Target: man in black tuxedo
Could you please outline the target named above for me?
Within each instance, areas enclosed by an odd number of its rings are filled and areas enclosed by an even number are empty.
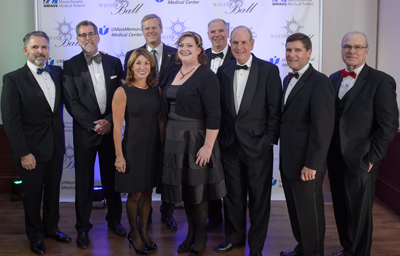
[[[1,98],[1,107],[3,126],[10,144],[12,154],[22,180],[24,191],[23,202],[25,214],[25,225],[28,238],[31,243],[31,251],[39,255],[45,254],[46,250],[43,240],[44,237],[49,237],[61,242],[71,242],[71,237],[59,231],[58,224],[60,218],[59,211],[59,203],[60,183],[63,166],[63,157],[65,152],[62,110],[62,69],[57,66],[45,65],[49,55],[49,37],[43,31],[33,31],[24,37],[24,51],[29,61],[21,68],[3,76],[3,86]],[[43,189],[43,222],[40,216],[40,212]]]
[[[77,244],[79,248],[86,249],[89,244],[88,233],[93,226],[89,221],[91,213],[93,199],[92,194],[94,182],[94,169],[96,154],[98,153],[102,185],[108,208],[106,218],[108,225],[116,235],[125,237],[126,233],[125,228],[120,224],[122,211],[121,196],[114,190],[115,170],[115,154],[112,131],[112,118],[111,103],[114,92],[120,85],[124,73],[119,59],[108,55],[98,53],[98,43],[100,39],[97,27],[92,21],[82,21],[76,26],[77,40],[83,51],[79,54],[64,62],[64,75],[63,79],[65,103],[66,108],[73,118],[73,130],[75,165],[76,193],[75,202],[76,218],[77,218],[75,227],[78,232]]]
[[[279,254],[282,256],[287,255],[324,256],[325,219],[324,214],[324,202],[322,185],[326,169],[326,159],[334,127],[334,94],[331,83],[327,76],[315,70],[309,62],[312,51],[311,39],[306,34],[296,33],[289,36],[286,41],[286,58],[288,66],[294,71],[284,78],[284,87],[282,101],[282,114],[280,134],[280,163],[281,177],[293,233],[298,244],[293,251],[284,251]]]
[[[366,36],[362,32],[353,31],[346,34],[342,41],[342,58],[346,66],[346,70],[340,70],[330,76],[336,95],[336,113],[334,134],[328,156],[328,171],[332,195],[335,217],[341,245],[343,248],[342,252],[331,254],[335,256],[341,255],[370,256],[373,226],[372,219],[372,210],[379,165],[385,158],[388,148],[398,129],[398,109],[396,99],[396,82],[391,76],[370,67],[365,63],[369,48]]]
[[[206,65],[212,69],[216,73],[219,67],[230,62],[235,59],[232,54],[231,48],[228,44],[228,40],[229,30],[226,22],[222,19],[215,19],[210,21],[208,25],[208,37],[212,43],[212,47],[205,50],[207,57],[207,61]],[[216,227],[223,222],[222,211],[222,205],[221,199],[216,200],[209,200],[208,217],[206,222],[205,231],[211,231]]]
[[[221,109],[222,113],[219,140],[225,173],[225,178],[227,189],[227,195],[224,199],[224,209],[226,241],[217,247],[216,252],[229,252],[235,247],[244,246],[246,238],[246,219],[247,193],[249,193],[249,208],[251,225],[248,235],[248,242],[250,249],[250,255],[261,255],[266,238],[270,213],[270,202],[272,183],[273,161],[273,145],[278,143],[281,114],[281,98],[282,88],[278,69],[275,65],[257,58],[251,54],[254,43],[251,30],[244,26],[239,26],[232,31],[230,42],[233,54],[236,60],[220,67],[217,73],[220,82],[221,94]]]
[[[141,47],[146,49],[155,56],[156,64],[158,86],[162,89],[164,88],[170,70],[178,66],[176,63],[176,57],[177,49],[166,45],[161,40],[161,35],[163,32],[163,28],[161,18],[154,14],[149,14],[144,16],[141,22],[142,30],[143,35],[147,43]],[[173,216],[173,213],[175,208],[175,204],[163,202],[160,207],[161,216],[161,220],[165,223],[167,228],[171,230],[177,230],[177,224]],[[127,72],[127,64],[131,55],[135,49],[127,52],[125,58],[125,77]],[[151,222],[152,218],[151,219],[152,210],[148,221]]]

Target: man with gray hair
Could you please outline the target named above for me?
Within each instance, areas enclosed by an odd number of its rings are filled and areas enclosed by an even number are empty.
[[[170,70],[177,67],[176,58],[177,49],[166,45],[161,40],[161,35],[163,32],[163,28],[161,18],[155,14],[149,14],[144,16],[141,22],[142,32],[147,44],[140,47],[148,50],[152,54],[155,59],[155,63],[157,72],[157,77],[158,85],[162,90],[164,87]],[[161,216],[161,220],[165,223],[167,228],[171,230],[177,230],[177,223],[173,217],[173,213],[175,208],[175,204],[163,202],[160,207]],[[127,52],[125,58],[124,72],[126,77],[127,69],[127,64],[131,55],[135,49]],[[150,212],[149,224],[152,220]]]
[[[205,50],[207,57],[207,61],[206,65],[215,73],[216,73],[219,67],[232,61],[235,60],[231,52],[231,48],[228,44],[229,31],[228,24],[222,19],[217,18],[210,21],[208,25],[208,30],[207,32],[209,40],[211,41],[212,47]],[[209,200],[208,216],[205,228],[207,232],[212,230],[216,227],[223,222],[222,212],[222,205],[221,199],[216,200]]]
[[[122,207],[120,194],[114,190],[115,172],[115,153],[112,130],[112,119],[111,102],[115,91],[121,84],[123,73],[121,62],[117,57],[101,54],[98,50],[98,44],[100,40],[97,27],[93,22],[85,20],[76,25],[77,40],[82,49],[81,53],[64,62],[64,75],[63,79],[65,103],[66,108],[73,118],[73,133],[75,164],[76,194],[75,200],[76,220],[75,228],[78,232],[77,244],[79,248],[84,249],[89,246],[89,240],[88,233],[93,226],[89,221],[91,213],[93,198],[92,194],[94,183],[94,170],[96,155],[98,155],[102,185],[108,208],[106,218],[108,225],[117,236],[125,237],[126,233],[125,229],[121,224]]]
[[[59,66],[46,65],[49,55],[49,37],[43,31],[34,31],[24,36],[24,52],[27,57],[27,62],[22,68],[4,75],[1,99],[1,107],[3,126],[10,144],[11,151],[21,177],[24,190],[23,201],[25,216],[25,223],[26,233],[31,244],[31,251],[38,255],[46,254],[46,249],[43,241],[43,237],[49,237],[59,242],[71,242],[71,237],[59,231],[58,224],[60,218],[59,211],[59,204],[60,182],[62,174],[64,151],[64,134],[62,114],[62,70]],[[43,194],[43,221],[40,215],[42,196]]]
[[[374,69],[365,64],[369,48],[366,36],[362,32],[353,31],[346,34],[342,39],[341,52],[346,68],[335,73],[330,76],[336,96],[335,105],[336,112],[335,127],[330,148],[328,154],[328,170],[336,222],[339,235],[340,243],[343,248],[341,252],[331,254],[331,256],[347,255],[358,256],[370,256],[372,242],[373,220],[372,209],[379,166],[385,158],[388,148],[398,129],[398,111],[396,97],[396,84],[394,79],[386,73]]]

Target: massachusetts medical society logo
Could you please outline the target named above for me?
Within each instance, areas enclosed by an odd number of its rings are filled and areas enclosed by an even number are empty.
[[[216,8],[224,8],[226,9],[225,13],[228,14],[237,14],[248,13],[252,13],[256,7],[257,7],[258,3],[253,1],[254,0],[224,0],[226,1],[213,0],[213,6]]]
[[[272,0],[272,5],[275,6],[310,6],[314,5],[314,0]]]

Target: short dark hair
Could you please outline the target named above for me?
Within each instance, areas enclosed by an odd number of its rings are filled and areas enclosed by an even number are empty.
[[[207,57],[204,50],[201,36],[198,33],[190,31],[187,31],[180,35],[180,36],[177,42],[179,48],[179,43],[186,37],[190,37],[194,39],[196,46],[201,48],[201,51],[198,56],[198,60],[199,64],[204,65],[207,63]],[[179,58],[178,53],[176,56],[176,63],[179,65],[183,64]]]
[[[143,56],[150,62],[151,70],[150,68],[150,73],[147,78],[146,82],[149,87],[153,87],[157,85],[157,80],[156,75],[157,73],[155,64],[155,60],[153,56],[147,49],[143,48],[137,48],[131,55],[128,61],[126,69],[127,69],[127,75],[125,80],[121,80],[123,84],[128,84],[129,87],[131,85],[130,84],[134,83],[135,79],[132,70],[133,65],[137,58],[142,55]]]
[[[312,45],[311,40],[308,36],[302,33],[296,33],[289,36],[286,41],[286,45],[289,42],[297,41],[301,41],[305,49],[308,51],[311,49],[312,49]]]
[[[24,46],[27,47],[29,43],[30,37],[33,36],[42,37],[46,39],[48,46],[49,44],[49,38],[47,34],[45,32],[41,31],[35,31],[31,32],[25,35],[24,39],[23,37]]]
[[[156,18],[158,22],[159,27],[161,28],[163,27],[162,24],[161,18],[155,14],[149,14],[145,16],[144,16],[141,21],[141,28],[143,31],[143,22],[144,22],[149,19]]]
[[[96,25],[92,22],[87,20],[86,20],[79,22],[76,26],[76,33],[78,37],[79,35],[79,30],[80,26],[87,26],[91,25],[94,29],[94,31],[97,35],[98,31],[98,29]]]

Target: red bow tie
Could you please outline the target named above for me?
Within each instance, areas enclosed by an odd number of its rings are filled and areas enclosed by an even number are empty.
[[[356,73],[354,71],[350,72],[349,72],[345,70],[341,70],[342,75],[342,79],[344,77],[350,76],[354,78],[355,80],[356,76]]]
[[[290,80],[293,76],[294,77],[297,79],[299,78],[299,74],[300,73],[296,72],[295,73],[289,72],[288,77]]]

